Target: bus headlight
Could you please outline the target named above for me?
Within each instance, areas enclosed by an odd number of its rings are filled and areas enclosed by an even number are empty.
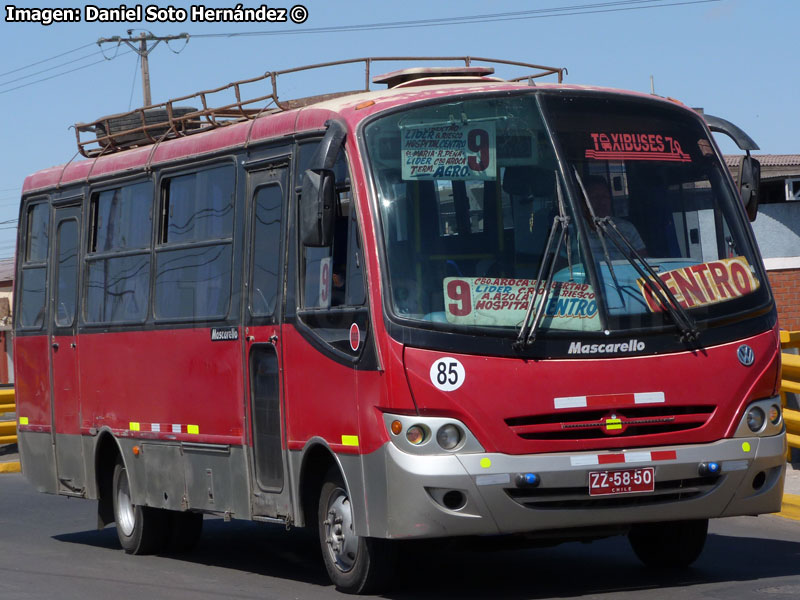
[[[447,417],[438,417],[415,415],[402,415],[383,413],[384,424],[389,434],[388,438],[391,444],[406,453],[420,455],[439,455],[455,453],[463,454],[485,452],[483,447],[469,429],[459,420]]]
[[[447,451],[452,450],[458,446],[462,438],[461,432],[457,426],[453,424],[447,424],[439,428],[436,437],[438,445]]]
[[[774,404],[770,406],[769,411],[768,417],[770,421],[773,425],[777,425],[781,419],[781,409],[779,405]]]
[[[769,437],[782,434],[785,429],[781,405],[781,400],[778,396],[751,402],[745,409],[741,417],[734,436],[738,438],[744,438],[756,436],[761,437]]]
[[[414,445],[418,445],[422,444],[425,440],[427,436],[425,431],[423,427],[419,425],[413,425],[407,429],[406,433],[406,437],[409,443]]]
[[[755,433],[760,431],[763,427],[765,422],[765,413],[760,407],[754,406],[749,409],[747,415],[747,424],[750,430]]]

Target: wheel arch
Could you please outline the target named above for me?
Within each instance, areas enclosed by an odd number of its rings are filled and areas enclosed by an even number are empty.
[[[319,498],[326,474],[333,467],[337,468],[345,480],[345,475],[337,457],[324,440],[311,440],[304,449],[302,453],[298,490],[298,504],[299,512],[295,520],[298,526],[314,526]]]
[[[98,434],[94,454],[95,482],[98,501],[98,530],[114,522],[113,503],[113,479],[114,467],[118,460],[122,460],[122,451],[118,441],[110,431],[104,429]]]

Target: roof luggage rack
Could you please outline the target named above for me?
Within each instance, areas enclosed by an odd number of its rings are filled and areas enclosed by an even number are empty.
[[[193,134],[256,118],[262,115],[303,107],[341,96],[370,91],[370,74],[372,63],[407,61],[458,61],[464,63],[464,67],[430,67],[406,69],[372,77],[372,83],[385,83],[391,87],[430,83],[434,78],[452,82],[477,81],[503,81],[499,79],[486,77],[494,72],[493,67],[473,66],[473,62],[528,68],[531,73],[505,81],[526,81],[555,74],[561,83],[566,69],[507,60],[465,56],[467,57],[369,57],[328,62],[269,72],[257,77],[233,82],[224,86],[172,99],[162,103],[135,109],[131,111],[102,117],[89,123],[75,123],[75,130],[79,154],[89,158],[141,146],[155,144],[164,140]],[[364,63],[366,74],[364,88],[289,100],[279,100],[277,81],[279,76],[317,69],[353,64]],[[212,107],[212,97],[226,94],[234,100]]]

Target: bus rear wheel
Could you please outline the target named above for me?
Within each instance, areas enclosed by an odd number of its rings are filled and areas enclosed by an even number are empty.
[[[149,554],[158,552],[164,548],[169,525],[168,516],[165,511],[133,504],[131,496],[129,479],[126,466],[120,460],[115,465],[113,477],[113,507],[117,533],[121,546],[127,554]]]
[[[707,537],[708,519],[699,520],[656,523],[649,523],[636,525],[631,528],[628,537],[635,554],[646,566],[658,568],[681,568],[690,566],[701,554]]]
[[[329,576],[338,591],[346,593],[359,594],[377,593],[386,587],[393,571],[396,555],[394,544],[389,540],[357,536],[354,532],[354,517],[348,492],[338,471],[333,469],[327,475],[321,490],[318,511],[318,529],[323,558]]]

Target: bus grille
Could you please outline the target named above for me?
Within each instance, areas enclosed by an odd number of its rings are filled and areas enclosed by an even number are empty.
[[[522,506],[532,509],[556,510],[608,508],[618,508],[654,505],[699,497],[711,491],[724,480],[724,477],[699,477],[697,478],[656,482],[654,492],[649,492],[608,496],[589,496],[588,487],[564,488],[510,488],[504,489],[509,497]]]
[[[627,407],[620,409],[599,409],[552,413],[545,415],[514,417],[505,419],[506,424],[520,437],[527,440],[578,440],[606,438],[612,436],[628,437],[684,431],[701,427],[709,420],[714,411],[715,406],[697,405],[695,406],[657,406]]]

